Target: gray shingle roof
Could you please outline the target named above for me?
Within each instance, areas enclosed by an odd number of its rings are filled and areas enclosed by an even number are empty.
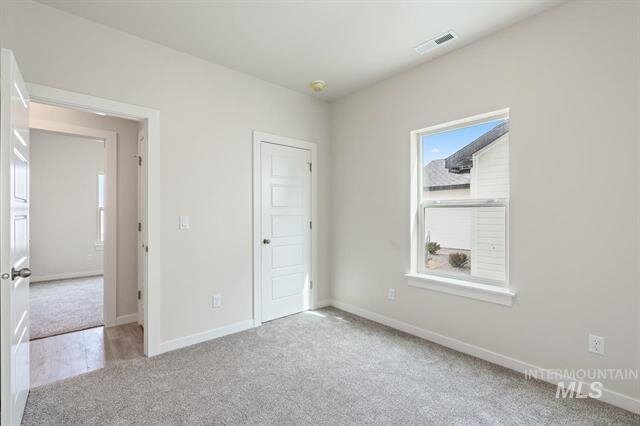
[[[469,188],[470,182],[470,174],[466,173],[460,174],[450,173],[445,166],[445,159],[438,159],[430,162],[423,168],[423,179],[424,189],[434,191],[441,190],[465,188]]]
[[[472,158],[473,154],[495,141],[505,134],[509,132],[509,120],[505,120],[493,128],[445,159],[445,167],[449,170],[455,173],[468,173],[472,167]]]
[[[424,190],[429,190],[433,191],[453,189],[470,188],[470,176],[469,172],[472,167],[472,158],[473,154],[490,144],[505,134],[509,132],[509,120],[505,120],[497,125],[493,128],[445,159],[433,160],[425,166],[423,170],[423,182]]]

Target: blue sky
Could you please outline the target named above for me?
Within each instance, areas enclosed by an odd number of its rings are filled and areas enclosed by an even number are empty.
[[[447,157],[499,124],[505,120],[501,119],[454,130],[430,135],[422,137],[423,166],[436,159],[442,159]]]

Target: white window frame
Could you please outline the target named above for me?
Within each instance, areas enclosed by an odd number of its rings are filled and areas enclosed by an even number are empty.
[[[475,125],[494,120],[509,118],[509,109],[495,111],[420,129],[411,132],[411,200],[410,204],[411,224],[410,232],[411,238],[411,253],[410,270],[406,275],[409,286],[433,290],[441,292],[504,305],[512,306],[515,294],[509,287],[509,199],[475,199],[423,201],[422,150],[422,137],[428,135]],[[437,271],[427,270],[424,264],[425,254],[425,246],[424,242],[425,228],[424,217],[426,208],[441,207],[483,207],[496,206],[505,207],[505,280],[501,281],[472,277],[462,277]]]
[[[96,209],[97,214],[96,219],[96,237],[95,248],[100,251],[104,250],[104,237],[101,232],[102,226],[107,227],[101,221],[101,213],[103,213],[105,209],[104,207],[100,207],[99,201],[100,183],[100,176],[103,176],[103,179],[105,179],[105,172],[98,172],[96,180]],[[103,195],[103,204],[106,197],[106,188]],[[102,216],[106,222],[106,215]],[[106,180],[105,183],[106,186]]]

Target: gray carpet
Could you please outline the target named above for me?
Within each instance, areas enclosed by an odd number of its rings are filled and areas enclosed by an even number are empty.
[[[103,325],[103,276],[91,277],[35,283],[30,284],[30,339],[34,339],[61,334]]]
[[[260,327],[148,359],[144,358],[120,363],[108,368],[31,390],[23,424],[328,424],[565,424],[640,424],[640,417],[594,400],[557,400],[554,386],[526,379],[517,373],[333,309],[324,309],[275,320]]]

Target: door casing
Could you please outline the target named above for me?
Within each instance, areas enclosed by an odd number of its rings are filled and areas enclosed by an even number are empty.
[[[91,112],[98,112],[117,117],[142,121],[145,127],[146,139],[146,152],[143,156],[144,174],[144,192],[146,236],[146,268],[143,294],[145,331],[144,336],[144,353],[148,356],[161,354],[160,340],[161,302],[160,298],[161,272],[161,243],[160,239],[161,229],[160,214],[161,210],[160,199],[161,178],[160,169],[160,114],[158,110],[64,90],[31,83],[26,83],[32,101],[46,104],[70,108]]]
[[[261,152],[260,148],[262,143],[268,143],[309,150],[311,154],[311,220],[313,225],[311,231],[311,280],[313,284],[311,288],[309,306],[314,310],[317,306],[317,288],[318,282],[317,278],[318,230],[318,214],[317,177],[318,173],[317,148],[316,143],[280,136],[254,130],[253,135],[253,316],[254,326],[260,326],[262,322],[262,293],[261,260],[262,241],[261,216],[262,211],[261,194]]]

